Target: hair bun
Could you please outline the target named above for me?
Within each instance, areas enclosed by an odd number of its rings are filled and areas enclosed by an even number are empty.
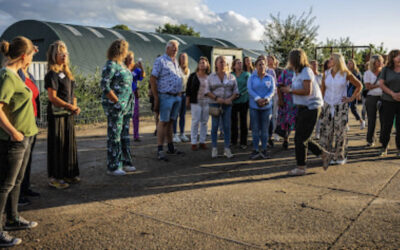
[[[10,46],[9,42],[5,41],[2,41],[0,45],[0,52],[6,56],[8,55],[9,51],[9,46]]]

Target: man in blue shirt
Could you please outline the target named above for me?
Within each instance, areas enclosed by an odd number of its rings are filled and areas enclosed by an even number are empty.
[[[174,148],[172,140],[172,125],[174,120],[176,120],[179,112],[180,104],[180,95],[182,88],[182,78],[178,63],[176,59],[176,56],[178,52],[179,43],[175,40],[169,40],[166,46],[166,53],[155,60],[150,79],[151,88],[154,99],[154,111],[160,113],[160,119],[157,130],[157,141],[158,145],[157,156],[159,160],[168,161],[163,151],[164,138],[167,138],[168,148],[167,153],[170,154],[184,154],[183,153]]]

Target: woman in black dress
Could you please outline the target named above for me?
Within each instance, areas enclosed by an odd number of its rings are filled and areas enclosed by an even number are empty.
[[[77,157],[77,151],[74,126],[74,115],[79,115],[80,109],[77,105],[77,101],[74,95],[74,89],[75,85],[74,78],[69,67],[69,61],[67,48],[64,42],[60,41],[55,41],[49,48],[47,54],[48,68],[48,72],[45,77],[45,87],[48,91],[49,103],[47,111],[48,113],[48,168],[49,186],[59,189],[63,189],[68,188],[70,184],[76,183],[80,181],[79,177],[79,171]]]

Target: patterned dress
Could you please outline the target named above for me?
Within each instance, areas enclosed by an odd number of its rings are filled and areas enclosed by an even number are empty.
[[[288,93],[282,93],[282,96],[284,104],[282,108],[279,105],[278,114],[278,123],[277,130],[281,129],[282,135],[288,136],[291,131],[295,129],[295,120],[297,112],[297,108],[293,101],[292,94]],[[291,87],[292,85],[292,80],[294,75],[294,71],[286,69],[282,71],[282,72],[278,79],[278,84]]]
[[[128,165],[132,165],[132,161],[130,149],[129,128],[130,120],[132,116],[133,102],[133,97],[131,85],[133,79],[131,73],[128,69],[113,61],[107,61],[102,73],[101,87],[103,92],[102,99],[102,103],[107,119],[107,133],[108,137],[107,144],[107,164],[108,170],[113,171],[120,169],[124,166]],[[105,96],[112,90],[118,98],[118,102],[114,103]]]

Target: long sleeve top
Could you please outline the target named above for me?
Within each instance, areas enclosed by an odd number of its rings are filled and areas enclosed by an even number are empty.
[[[267,74],[263,76],[265,77],[261,78],[257,75],[254,74],[249,77],[247,85],[249,96],[249,102],[250,108],[263,110],[264,109],[268,109],[272,107],[272,103],[271,100],[275,92],[275,82],[273,78],[273,77],[268,74]],[[264,99],[268,99],[268,104],[262,107],[259,107],[256,101],[262,98]]]

